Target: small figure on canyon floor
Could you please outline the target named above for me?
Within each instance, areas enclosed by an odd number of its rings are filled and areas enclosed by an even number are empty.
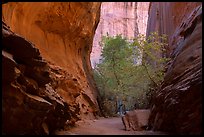
[[[136,102],[134,105],[134,109],[137,109],[138,108],[138,104]]]
[[[118,108],[119,115],[122,116],[123,112],[122,111],[123,104],[120,104]]]

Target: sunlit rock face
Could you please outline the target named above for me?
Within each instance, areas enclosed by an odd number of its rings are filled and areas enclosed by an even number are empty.
[[[98,63],[99,63],[99,59],[101,59],[101,48],[99,44],[101,40],[102,36],[106,36],[107,34],[110,36],[114,36],[118,34],[122,34],[122,36],[129,38],[133,38],[139,34],[137,33],[146,34],[146,29],[148,16],[148,12],[149,2],[103,2],[101,8],[101,12],[100,21],[95,34],[91,56],[91,61],[93,68],[97,62]]]
[[[168,55],[171,59],[167,66],[167,71],[163,82],[160,89],[156,92],[155,97],[153,101],[153,105],[152,110],[149,121],[150,126],[155,130],[161,130],[173,133],[184,134],[201,134],[202,130],[202,124],[201,126],[202,116],[202,89],[201,91],[202,83],[202,16],[202,8],[201,3],[197,2],[160,2],[152,2],[150,7],[149,14],[148,26],[147,31],[147,35],[153,31],[157,31],[161,34],[168,34],[169,41],[169,45],[167,47],[167,51]]]
[[[5,50],[2,54],[3,60],[3,78],[4,83],[3,96],[3,101],[4,130],[4,134],[39,134],[43,133],[47,134],[57,128],[63,128],[64,124],[74,124],[75,120],[86,118],[93,118],[98,111],[97,95],[92,78],[90,59],[90,54],[92,46],[93,38],[100,16],[100,7],[101,3],[89,2],[79,2],[75,3],[67,2],[21,2],[15,3],[7,3],[2,5],[2,20],[9,26],[12,32],[5,27],[3,39],[5,39],[4,46]]]

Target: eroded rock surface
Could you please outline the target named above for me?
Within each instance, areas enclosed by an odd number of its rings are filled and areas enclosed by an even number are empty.
[[[158,30],[160,34],[164,33],[168,34],[169,40],[168,51],[168,55],[172,60],[168,63],[167,70],[165,77],[160,89],[156,93],[153,103],[152,111],[150,117],[150,124],[154,130],[159,130],[166,131],[171,133],[184,134],[201,134],[202,130],[202,124],[201,126],[202,116],[202,50],[202,8],[201,3],[197,2],[193,2],[181,3],[177,2],[169,3],[151,3],[150,14],[148,29],[148,34],[152,31]]]
[[[93,83],[89,57],[90,55],[94,33],[99,20],[100,10],[100,3],[88,2],[89,3],[55,2],[57,3],[47,2],[17,2],[3,4],[2,9],[3,14],[2,19],[6,24],[3,23],[2,31],[3,35],[2,67],[3,71],[3,134],[49,134],[56,129],[62,128],[66,125],[73,125],[78,119],[93,118],[98,111],[97,94]],[[10,30],[6,25],[10,26]]]
[[[70,104],[66,103],[53,88],[52,84],[52,79],[50,76],[50,69],[46,62],[43,59],[39,51],[32,43],[28,41],[24,38],[10,31],[9,27],[4,23],[2,23],[2,38],[3,42],[2,59],[2,72],[3,76],[2,78],[3,82],[2,89],[3,104],[2,106],[3,134],[49,134],[54,130],[59,128],[63,128],[66,122],[68,122],[72,119],[77,118],[77,113],[70,109]]]

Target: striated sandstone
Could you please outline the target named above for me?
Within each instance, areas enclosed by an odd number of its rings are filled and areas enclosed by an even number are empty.
[[[169,132],[175,134],[201,134],[202,130],[202,124],[201,126],[202,116],[202,50],[202,7],[200,2],[188,2],[182,3],[178,2],[168,3],[156,3],[152,2],[150,7],[149,16],[147,35],[152,31],[158,30],[160,34],[164,33],[168,34],[169,40],[169,44],[167,47],[168,51],[168,55],[171,59],[167,66],[167,70],[165,75],[164,80],[160,88],[156,93],[153,102],[152,110],[149,121],[150,126],[155,130],[160,130]]]
[[[93,109],[97,108],[96,94],[95,89],[93,84],[89,57],[91,50],[93,38],[96,27],[99,20],[100,8],[100,3],[88,2],[89,3],[77,2],[65,2],[67,3],[59,2],[27,2],[19,3],[11,2],[3,5],[2,10],[3,14],[2,17],[6,24],[10,26],[13,31],[23,36],[27,39],[31,41],[37,47],[44,58],[55,65],[60,67],[65,70],[70,74],[76,79],[77,79],[80,85],[80,90],[83,94],[87,94],[91,101],[95,105]],[[88,102],[82,101],[88,108],[90,106]],[[78,100],[84,100],[82,95],[80,95]],[[66,95],[67,91],[65,93],[59,92]]]
[[[94,37],[93,46],[91,55],[91,59],[92,67],[96,66],[94,65],[100,62],[101,56],[101,48],[99,42],[101,41],[102,37],[107,35],[107,32],[109,36],[114,36],[118,34],[120,34],[125,37],[129,39],[134,37],[138,35],[138,33],[145,34],[146,30],[148,16],[148,12],[149,2],[103,2],[101,6],[101,12],[100,21],[96,30],[96,33]]]
[[[63,128],[66,122],[72,119],[78,119],[77,115],[72,115],[73,111],[69,108],[70,104],[66,103],[54,90],[52,86],[52,79],[50,76],[50,70],[48,64],[44,60],[40,54],[39,50],[31,43],[22,37],[12,32],[6,24],[2,22],[2,39],[3,43],[2,54],[2,71],[3,75],[2,80],[2,99],[3,97],[2,106],[2,118],[3,122],[2,127],[2,134],[48,134],[52,133],[56,129]],[[24,49],[24,52],[21,50]]]
[[[3,122],[4,134],[38,134],[51,132],[57,128],[63,128],[65,124],[72,125],[79,119],[89,118],[93,118],[98,111],[97,94],[92,77],[90,61],[89,57],[91,50],[94,33],[99,20],[100,12],[100,3],[92,2],[85,3],[81,2],[73,3],[75,2],[17,2],[19,3],[11,2],[2,5],[2,19],[10,28],[14,32],[8,31],[3,31],[3,29],[8,30],[8,27],[3,27],[2,30],[4,37],[3,47],[6,50],[2,52],[3,62],[3,79],[4,83],[3,96]],[[15,101],[19,103],[18,107],[14,107]],[[23,121],[21,116],[26,116]],[[8,91],[14,91],[13,95]],[[37,110],[40,109],[39,115]],[[17,65],[18,69],[14,69]],[[27,103],[25,105],[24,99]],[[12,98],[16,98],[14,101]],[[45,109],[47,110],[45,114]]]
[[[167,55],[170,56],[170,54],[173,50],[174,49],[174,45],[170,43],[173,41],[173,37],[172,36],[174,32],[175,34],[175,29],[181,24],[182,20],[185,20],[189,15],[194,8],[201,4],[200,2],[157,2],[150,2],[150,6],[148,14],[149,14],[148,19],[146,35],[149,36],[151,32],[158,31],[159,34],[165,34],[167,35],[169,40],[168,41],[170,45],[170,46],[165,47],[167,48]]]

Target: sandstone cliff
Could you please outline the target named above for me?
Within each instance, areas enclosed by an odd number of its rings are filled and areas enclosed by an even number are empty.
[[[157,31],[161,34],[168,34],[169,44],[167,47],[167,53],[171,60],[168,64],[166,74],[163,82],[160,89],[156,93],[153,103],[152,111],[150,117],[149,122],[154,130],[161,130],[173,133],[184,134],[201,134],[202,130],[201,122],[202,120],[202,89],[201,91],[202,83],[202,51],[201,53],[202,45],[202,8],[201,3],[197,2],[153,2],[150,4],[147,34],[148,35],[153,31]]]
[[[3,4],[2,9],[2,19],[10,28],[13,32],[10,31],[6,25],[2,28],[3,38],[3,52],[2,50],[3,63],[3,134],[38,134],[51,132],[55,129],[59,128],[63,128],[64,124],[73,125],[75,121],[81,118],[92,118],[98,112],[97,95],[92,79],[91,67],[89,58],[91,50],[93,38],[99,19],[100,13],[100,3],[89,2],[87,3],[79,2],[75,3],[69,2],[64,3],[62,2],[24,2],[12,3]]]
[[[99,63],[99,59],[101,58],[101,48],[99,44],[101,40],[102,36],[107,35],[107,32],[110,36],[114,36],[118,34],[122,34],[122,36],[124,36],[128,38],[132,38],[138,35],[138,33],[145,34],[146,30],[148,15],[148,10],[149,2],[103,2],[101,6],[101,12],[100,21],[96,31],[96,33],[94,37],[93,47],[91,55],[91,60],[93,68],[95,65],[95,63]]]

